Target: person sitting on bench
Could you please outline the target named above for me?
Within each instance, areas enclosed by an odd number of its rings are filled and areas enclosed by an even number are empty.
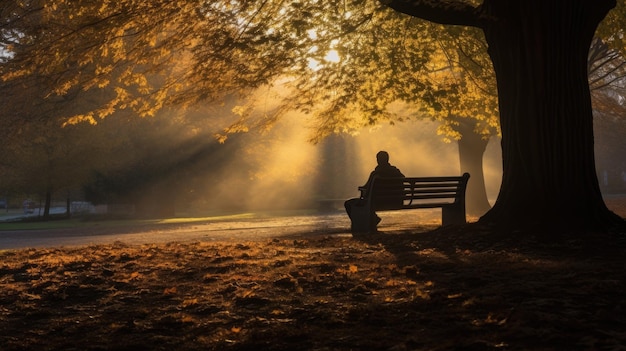
[[[396,167],[389,163],[389,154],[385,151],[379,151],[376,156],[378,166],[370,173],[367,183],[358,189],[363,191],[360,198],[353,198],[345,201],[344,205],[347,213],[352,221],[351,211],[354,206],[363,206],[364,200],[367,196],[364,189],[368,189],[374,177],[383,177],[387,178],[392,177],[404,177],[403,173]],[[375,230],[377,225],[381,220],[372,209],[371,216],[371,227]]]

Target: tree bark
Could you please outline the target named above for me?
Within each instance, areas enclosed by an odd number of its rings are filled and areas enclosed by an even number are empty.
[[[50,218],[50,212],[52,197],[52,190],[50,186],[46,189],[44,206],[43,219],[45,219],[46,220]]]
[[[488,21],[483,28],[489,47],[489,52],[497,75],[502,136],[503,176],[501,189],[494,207],[479,221],[513,229],[542,226],[595,231],[605,231],[622,220],[607,209],[602,198],[595,170],[592,108],[587,76],[587,55],[596,27],[612,6],[612,0],[590,0],[567,3],[553,0],[536,0],[494,1],[486,0],[483,6],[487,16],[498,20]]]
[[[624,221],[607,208],[602,198],[595,169],[592,107],[587,75],[587,58],[592,38],[599,23],[616,4],[615,0],[583,0],[571,1],[549,0],[485,0],[480,7],[472,8],[462,1],[392,0],[383,2],[396,10],[434,22],[446,24],[474,25],[483,29],[489,47],[488,52],[493,62],[497,80],[502,134],[503,178],[499,195],[492,209],[478,220],[483,223],[510,230],[536,229],[540,228],[591,231],[607,231],[617,225],[623,225]]]
[[[66,216],[67,218],[71,218],[71,203],[70,192],[68,189],[67,193],[66,202]]]

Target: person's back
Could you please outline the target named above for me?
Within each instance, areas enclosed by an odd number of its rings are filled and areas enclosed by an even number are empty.
[[[373,196],[374,200],[375,208],[379,210],[383,209],[396,207],[402,204],[403,198],[403,181],[402,179],[404,176],[398,168],[387,163],[384,163],[377,166],[373,173],[373,177],[377,178],[374,182]],[[386,196],[380,196],[379,193],[384,193]]]
[[[358,189],[365,190],[361,194],[361,198],[356,198],[348,200],[344,204],[348,216],[352,219],[351,213],[353,206],[364,206],[364,197],[368,196],[367,191],[375,178],[404,178],[404,176],[398,168],[389,163],[389,157],[388,153],[384,151],[379,151],[376,156],[378,165],[376,167],[371,173],[365,185]],[[402,180],[394,179],[396,180],[391,180],[398,189],[398,196],[393,196],[388,198],[380,199],[377,208],[382,208],[390,206],[397,206],[402,200]],[[375,213],[372,208],[371,218],[370,222],[373,229],[375,230],[380,218]],[[373,195],[376,196],[376,186],[375,186]]]
[[[374,210],[381,210],[398,208],[403,204],[404,198],[404,187],[403,178],[384,178],[382,177],[375,179],[372,197],[374,206]]]

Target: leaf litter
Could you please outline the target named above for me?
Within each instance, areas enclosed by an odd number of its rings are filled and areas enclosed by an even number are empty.
[[[360,237],[312,234],[289,238],[237,241],[185,242],[133,245],[120,242],[82,247],[0,251],[0,344],[3,350],[110,350],[142,349],[161,350],[598,350],[623,350],[626,343],[626,285],[623,259],[626,247],[613,237],[598,235],[586,240],[572,240],[565,245],[555,245],[538,237],[494,235],[477,225],[440,229],[427,225],[418,232],[404,229]]]

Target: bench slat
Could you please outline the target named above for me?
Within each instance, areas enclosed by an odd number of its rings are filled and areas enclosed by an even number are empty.
[[[373,192],[373,199],[370,193],[367,201],[372,202],[374,208],[378,210],[390,210],[414,208],[433,208],[456,204],[465,200],[465,190],[469,175],[468,174],[461,176],[429,177],[387,178],[378,178],[373,181],[368,192]]]
[[[438,189],[405,189],[404,192],[407,195],[412,196],[410,195],[418,196],[422,194],[441,194],[448,193],[453,195],[455,197],[458,191],[458,188],[440,188]]]
[[[424,184],[420,183],[418,184],[414,183],[410,183],[404,186],[407,187],[416,188],[420,189],[439,188],[454,187],[454,188],[458,187],[459,183],[460,182],[457,182],[453,183],[428,183]]]
[[[379,195],[375,196],[375,200],[384,200],[399,199],[408,200],[415,199],[419,200],[430,199],[453,199],[457,197],[457,193],[444,192],[442,193],[435,193],[413,194],[411,193],[403,194],[402,193],[396,194]]]
[[[413,209],[436,208],[442,208],[446,206],[450,206],[454,204],[452,203],[425,203],[421,204],[417,203],[412,203],[414,204],[410,204],[399,206],[401,207],[395,206],[382,206],[376,207],[374,208],[378,211],[391,211],[409,209]]]

